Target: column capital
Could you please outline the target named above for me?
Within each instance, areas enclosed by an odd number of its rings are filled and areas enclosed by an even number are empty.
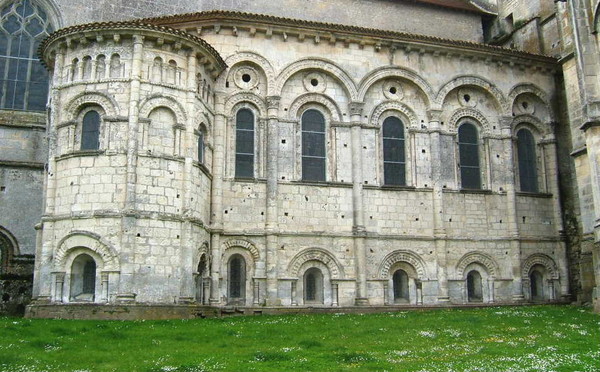
[[[280,99],[281,101],[281,96],[268,96],[266,97],[267,107],[269,109],[279,109]]]
[[[144,38],[144,36],[140,35],[133,35],[133,38],[134,44],[143,44]]]
[[[353,115],[362,115],[362,113],[364,106],[364,102],[357,101],[353,101],[348,104],[348,106],[350,113],[351,117]]]
[[[500,115],[502,116],[498,116],[498,119],[501,129],[509,129],[509,131],[512,127],[513,119],[513,117],[509,116],[504,116]]]
[[[442,112],[442,110],[434,109],[428,109],[426,113],[428,121],[431,122],[436,121],[440,121]]]

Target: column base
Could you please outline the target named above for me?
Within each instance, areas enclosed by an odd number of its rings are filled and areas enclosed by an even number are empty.
[[[136,300],[136,294],[134,293],[122,293],[116,295],[116,301],[119,303],[134,303]]]
[[[437,302],[439,303],[446,304],[450,303],[450,297],[448,296],[438,296],[437,298]]]
[[[524,295],[520,294],[516,295],[513,295],[512,297],[512,301],[515,302],[524,302],[525,300],[525,299]]]
[[[281,299],[277,298],[273,299],[266,298],[264,301],[265,306],[281,306],[282,304]]]
[[[564,294],[560,296],[561,301],[564,302],[572,302],[573,300],[572,296],[569,292],[568,294]]]
[[[355,298],[355,306],[369,306],[369,299],[367,298]]]
[[[193,297],[189,297],[185,296],[187,297],[179,297],[178,299],[178,303],[183,304],[191,304],[195,302],[195,298]]]
[[[219,299],[211,298],[209,300],[209,304],[212,306],[216,306],[220,305],[221,301]]]
[[[53,302],[50,300],[52,300],[51,296],[38,296],[32,300],[32,304],[47,304]]]

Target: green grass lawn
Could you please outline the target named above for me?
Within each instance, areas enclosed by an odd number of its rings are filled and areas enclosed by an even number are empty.
[[[325,371],[503,371],[600,371],[600,316],[582,308],[567,306],[532,306],[418,311],[362,315],[326,314],[241,317],[218,319],[155,321],[88,321],[0,318],[0,372],[40,371]]]

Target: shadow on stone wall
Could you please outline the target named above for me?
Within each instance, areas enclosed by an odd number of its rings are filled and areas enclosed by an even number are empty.
[[[13,316],[23,316],[25,312],[25,308],[31,300],[32,294],[34,257],[30,255],[25,255],[13,258],[9,263],[7,272],[0,275],[0,315],[4,316],[8,315]]]

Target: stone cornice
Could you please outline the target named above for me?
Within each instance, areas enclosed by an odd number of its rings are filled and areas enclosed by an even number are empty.
[[[58,42],[62,44],[72,45],[77,44],[86,44],[90,42],[100,42],[106,40],[113,40],[119,43],[122,34],[136,38],[145,37],[155,38],[162,43],[166,42],[165,38],[172,38],[178,48],[182,47],[184,42],[189,47],[199,47],[203,53],[202,62],[210,65],[213,72],[217,75],[221,73],[227,66],[221,56],[212,46],[202,39],[189,33],[179,30],[155,24],[151,24],[140,21],[126,21],[124,22],[106,22],[77,25],[61,29],[48,36],[40,45],[38,50],[38,54],[43,62],[52,64],[51,47]]]
[[[43,169],[44,169],[44,163],[34,162],[17,161],[7,160],[0,160],[0,167],[7,167],[22,168]]]
[[[270,39],[276,35],[286,41],[292,36],[301,42],[309,40],[315,43],[333,43],[342,42],[347,46],[352,43],[358,44],[361,48],[367,45],[373,46],[377,52],[385,48],[392,50],[403,50],[407,52],[425,53],[429,52],[438,55],[446,54],[464,56],[511,65],[541,65],[552,70],[558,70],[557,60],[552,57],[474,42],[457,40],[399,32],[345,25],[302,20],[241,12],[216,10],[211,11],[144,19],[140,22],[146,22],[161,26],[167,26],[177,28],[198,35],[209,32],[218,33],[228,32],[236,36],[242,31],[248,32],[251,37],[261,34]]]

